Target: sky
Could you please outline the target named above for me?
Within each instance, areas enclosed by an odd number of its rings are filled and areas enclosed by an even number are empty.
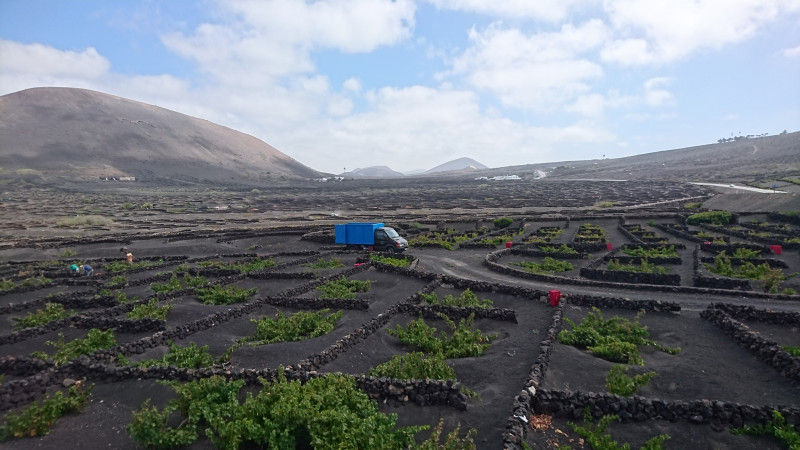
[[[0,5],[0,96],[38,86],[80,87],[120,96],[204,119],[251,134],[313,169],[333,173],[384,165],[401,172],[428,169],[459,157],[469,157],[489,167],[618,157],[712,143],[724,137],[800,131],[800,0],[136,0],[1,0]]]

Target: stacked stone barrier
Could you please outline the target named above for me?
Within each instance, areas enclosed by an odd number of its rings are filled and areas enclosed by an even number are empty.
[[[713,308],[724,312],[733,318],[739,320],[751,320],[770,324],[785,325],[800,325],[800,312],[790,311],[777,311],[761,309],[748,305],[738,305],[723,303],[712,303],[708,308]]]
[[[700,224],[699,227],[716,232],[721,233],[759,243],[770,245],[777,244],[786,249],[795,249],[800,248],[800,243],[787,242],[785,236],[777,236],[772,238],[759,236],[727,228],[710,226],[705,224]]]
[[[516,314],[514,310],[502,308],[457,307],[451,307],[439,305],[426,305],[410,304],[406,303],[401,306],[401,312],[414,316],[420,316],[431,319],[439,319],[442,314],[455,321],[467,318],[472,314],[477,319],[487,319],[517,323]]]
[[[316,310],[329,309],[360,310],[365,311],[369,309],[369,302],[364,299],[325,299],[307,298],[285,297],[268,297],[264,299],[264,303],[274,306],[284,307],[294,309],[311,309]]]
[[[782,214],[774,212],[767,213],[768,218],[773,221],[784,222],[790,223],[796,225],[800,225],[800,214],[796,215],[792,215]]]
[[[524,247],[513,249],[511,254],[534,257],[549,257],[559,259],[586,259],[590,255],[586,252],[579,252],[576,249],[576,253],[559,252],[546,252],[536,248],[531,247],[550,246],[545,244],[536,244],[534,245],[528,245]]]
[[[734,296],[742,296],[742,290],[728,288],[733,284],[719,281],[719,287],[686,286],[672,285],[637,284],[610,282],[552,275],[538,274],[522,271],[496,262],[502,258],[510,254],[513,249],[502,249],[485,256],[484,263],[490,270],[519,278],[530,279],[552,283],[575,285],[630,289],[637,290],[661,291]],[[798,296],[794,295],[763,293],[750,290],[746,293],[748,297],[757,298],[796,300]]]
[[[700,316],[718,327],[726,334],[761,361],[773,367],[787,379],[796,385],[800,383],[800,358],[792,356],[774,341],[764,338],[744,324],[737,320],[721,309],[711,305],[705,310],[700,312]]]
[[[584,408],[589,408],[593,417],[598,418],[607,415],[617,415],[622,423],[662,420],[695,424],[707,424],[737,427],[752,424],[765,424],[772,419],[774,410],[780,412],[789,424],[800,424],[800,408],[777,406],[757,406],[704,399],[688,401],[668,401],[637,396],[625,397],[606,393],[577,391],[573,392],[543,389],[539,389],[532,399],[531,409],[538,414],[547,414],[577,420],[582,419]]]
[[[710,276],[705,273],[701,255],[701,246],[697,245],[693,253],[694,265],[694,272],[693,283],[694,287],[720,289],[730,289],[744,291],[752,291],[752,286],[749,280],[743,279],[736,279],[725,277]]]
[[[614,308],[678,313],[681,309],[680,304],[666,301],[634,300],[606,297],[599,297],[587,295],[565,295],[559,305],[554,311],[552,322],[544,338],[540,344],[538,357],[531,369],[529,380],[523,390],[515,397],[512,408],[512,413],[507,422],[506,430],[503,434],[504,449],[521,449],[529,428],[528,419],[534,412],[541,414],[541,410],[536,410],[536,398],[543,392],[549,392],[541,388],[546,375],[553,347],[557,341],[557,337],[562,325],[563,311],[566,304],[604,308]]]
[[[680,286],[681,279],[679,274],[668,274],[646,273],[598,269],[585,267],[580,269],[580,276],[586,278],[594,280],[609,280],[613,282],[628,284],[636,284],[657,285]]]

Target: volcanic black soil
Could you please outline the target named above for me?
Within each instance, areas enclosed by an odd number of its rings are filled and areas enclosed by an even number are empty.
[[[438,403],[394,395],[391,389],[372,393],[382,412],[397,414],[397,426],[444,423],[446,432],[458,426],[477,429],[476,448],[554,448],[558,445],[588,448],[568,422],[580,424],[584,407],[599,397],[622,413],[609,429],[611,436],[636,448],[654,435],[669,434],[664,448],[754,449],[781,448],[772,438],[731,435],[732,426],[763,423],[766,411],[781,410],[791,423],[800,424],[800,360],[793,358],[794,370],[783,370],[762,358],[700,314],[721,304],[787,314],[778,321],[768,323],[753,316],[735,319],[757,335],[785,346],[800,346],[800,323],[790,316],[800,309],[797,295],[765,293],[758,282],[746,290],[697,285],[696,274],[710,275],[695,258],[713,258],[720,250],[693,236],[705,232],[730,245],[748,245],[765,250],[760,259],[781,265],[786,274],[800,271],[796,224],[779,222],[765,213],[737,215],[737,222],[775,224],[784,228],[774,234],[742,238],[731,227],[712,230],[685,224],[687,204],[704,202],[713,193],[699,186],[665,182],[632,184],[590,181],[491,182],[413,181],[315,184],[247,191],[223,189],[170,189],[147,186],[87,185],[76,191],[39,190],[4,194],[0,248],[0,279],[15,283],[0,293],[0,366],[5,376],[0,389],[3,413],[15,412],[79,375],[95,385],[86,408],[59,419],[46,436],[5,441],[2,448],[140,448],[125,430],[134,412],[148,398],[161,407],[175,394],[155,379],[178,379],[179,369],[163,376],[122,376],[108,354],[92,355],[57,368],[36,363],[30,352],[45,350],[62,332],[67,340],[87,335],[87,326],[72,318],[52,327],[19,332],[12,330],[15,320],[55,300],[78,312],[78,317],[115,319],[117,346],[110,354],[121,352],[132,362],[161,357],[169,349],[166,342],[136,347],[159,337],[160,329],[124,330],[125,310],[116,299],[97,304],[109,291],[174,305],[160,326],[178,346],[206,345],[216,358],[256,328],[253,319],[322,308],[318,284],[340,276],[370,282],[370,290],[357,294],[356,303],[333,303],[329,308],[343,312],[333,332],[311,340],[237,348],[226,364],[211,368],[234,378],[248,371],[276,371],[280,366],[298,368],[293,375],[340,373],[360,376],[392,356],[416,350],[386,332],[419,318],[419,292],[458,295],[468,288],[511,316],[476,317],[474,327],[497,338],[482,356],[447,360],[462,384],[478,394],[455,402]],[[613,363],[557,341],[554,333],[569,327],[562,317],[578,323],[597,306],[604,317],[640,318],[658,344],[682,349],[674,355],[644,347],[644,366],[632,370],[658,373],[630,399],[609,396],[604,380]],[[665,264],[681,279],[677,285],[630,283],[585,277],[584,267],[607,268],[607,257],[623,257],[622,249],[645,245],[630,229],[646,231],[679,249],[680,263]],[[182,295],[155,296],[151,283],[165,283],[175,270],[204,271],[203,261],[238,262],[272,258],[277,266],[250,274],[207,272],[210,281],[257,291],[246,303],[223,306],[204,305],[192,289]],[[368,251],[351,251],[333,244],[332,224],[350,221],[385,221],[413,243],[404,255],[413,261],[407,269],[368,262]],[[538,239],[546,228],[561,230],[548,244],[580,247],[579,229],[584,223],[599,226],[605,234],[569,271],[552,276],[530,276],[514,263],[543,260]],[[709,411],[666,417],[625,409],[638,401],[680,406],[707,399]],[[127,285],[114,285],[111,263],[125,260],[122,248],[154,266],[125,274]],[[96,270],[89,278],[68,274],[68,264],[88,261]],[[306,264],[320,258],[341,260],[341,269],[313,269]],[[418,239],[438,233],[450,235],[451,250]],[[714,407],[731,411],[750,409],[761,413],[722,419]],[[495,228],[492,219],[512,217],[508,231]],[[779,288],[800,290],[799,276],[785,280]],[[439,329],[448,329],[443,319],[430,316],[425,321]],[[41,275],[51,282],[42,288],[25,282]],[[559,305],[552,306],[549,296],[556,289],[562,295]],[[189,448],[213,448],[202,438]],[[778,255],[764,239],[784,245]],[[559,396],[572,399],[562,405],[547,399]],[[534,427],[540,417],[547,417],[548,426]],[[71,219],[96,216],[96,222]]]

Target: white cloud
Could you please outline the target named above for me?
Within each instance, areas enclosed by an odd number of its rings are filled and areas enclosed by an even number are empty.
[[[419,86],[402,88],[383,88],[366,92],[365,97],[371,106],[366,112],[335,119],[324,119],[309,122],[305,127],[279,130],[280,141],[292,143],[286,148],[301,149],[309,156],[313,154],[313,160],[301,153],[291,155],[319,169],[337,171],[342,167],[354,168],[375,165],[387,165],[396,170],[407,170],[430,167],[465,155],[473,155],[481,162],[495,166],[523,164],[548,160],[553,161],[563,159],[556,149],[559,144],[573,145],[591,142],[611,142],[616,137],[594,124],[580,122],[561,127],[534,127],[518,123],[498,115],[482,113],[478,105],[479,99],[475,93],[446,87],[434,88]],[[480,155],[491,155],[491,160],[482,161]]]
[[[97,78],[107,73],[111,63],[102,56],[92,46],[82,51],[61,50],[39,44],[24,44],[0,39],[0,73],[5,75],[15,74],[38,77],[57,78]]]
[[[796,57],[800,57],[800,46],[799,46],[791,48],[787,48],[782,51],[782,54],[787,57],[793,58]]]
[[[800,10],[800,0],[655,0],[604,0],[604,8],[618,37],[606,45],[602,52],[603,61],[628,65],[661,64],[677,61],[700,49],[718,49],[726,45],[749,39],[769,23],[778,19],[785,13]]]
[[[593,120],[602,119],[606,110],[628,106],[635,103],[636,98],[631,96],[625,96],[616,91],[611,91],[604,95],[594,93],[580,96],[573,102],[564,106],[565,111],[577,114]]]
[[[521,18],[539,19],[554,22],[565,19],[576,6],[585,7],[595,3],[599,3],[599,0],[481,0],[427,0],[440,9],[455,10],[478,13],[490,16],[514,19]]]
[[[603,76],[603,70],[601,66],[580,55],[600,46],[607,39],[607,27],[598,20],[591,20],[577,27],[568,24],[553,32],[528,35],[516,28],[503,28],[502,23],[494,23],[483,31],[471,30],[470,37],[471,47],[454,60],[452,70],[442,75],[462,75],[473,86],[493,92],[505,105],[534,110],[549,110],[591,90],[586,81]]]
[[[225,22],[218,24],[201,24],[189,35],[177,32],[163,35],[162,40],[167,47],[184,57],[196,61],[202,70],[212,75],[223,83],[238,83],[253,87],[283,77],[313,72],[315,68],[309,53],[315,49],[331,49],[347,52],[369,52],[381,46],[394,44],[411,36],[414,24],[415,4],[409,0],[323,0],[310,3],[293,0],[256,1],[252,0],[219,1],[219,5],[227,14]]]
[[[350,92],[357,93],[361,91],[362,87],[361,82],[356,78],[351,78],[346,79],[343,85],[343,89]]]
[[[647,80],[644,84],[644,98],[647,105],[655,107],[665,106],[673,103],[675,99],[674,95],[663,87],[671,83],[671,79],[664,77],[658,77]]]

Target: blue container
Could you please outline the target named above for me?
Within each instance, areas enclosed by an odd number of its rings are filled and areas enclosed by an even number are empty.
[[[385,223],[363,223],[354,222],[342,225],[335,225],[335,244],[358,245],[374,245],[374,233],[377,228],[385,227]]]

